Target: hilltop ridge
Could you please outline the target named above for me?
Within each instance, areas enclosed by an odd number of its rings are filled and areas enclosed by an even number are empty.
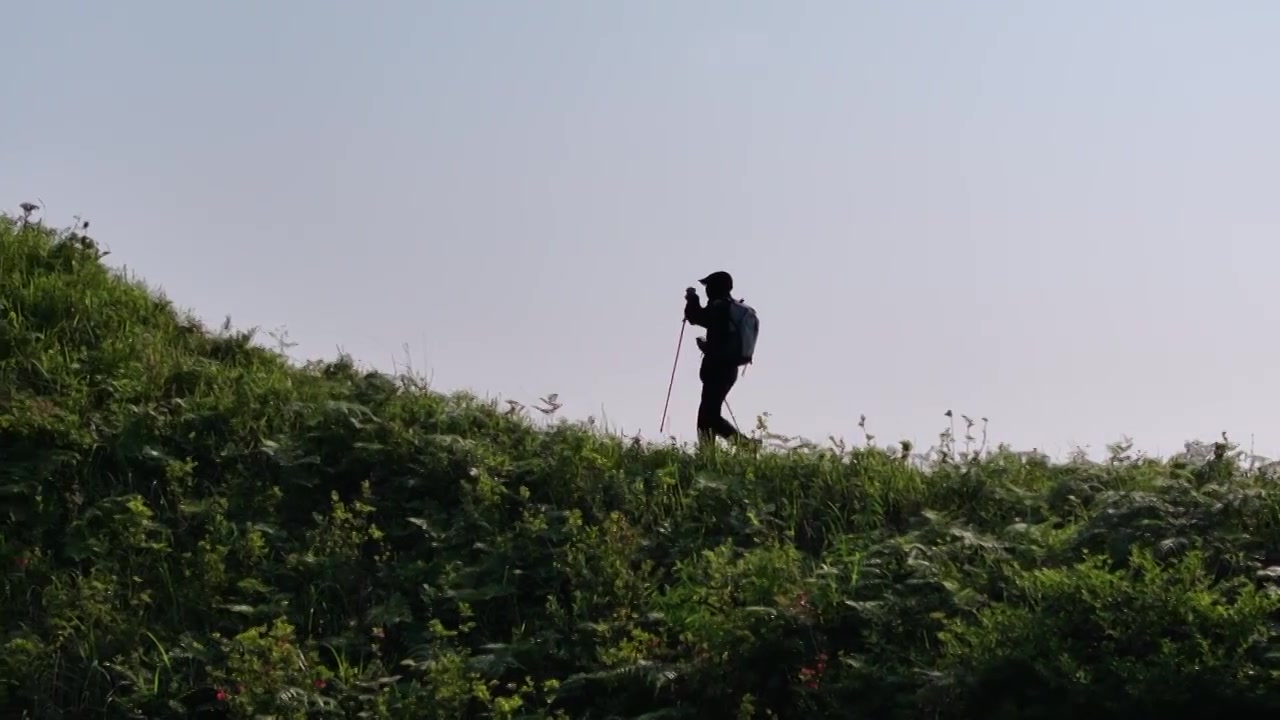
[[[1254,713],[1279,709],[1280,494],[1268,471],[1244,466],[1228,442],[1169,460],[1130,457],[1119,447],[1106,462],[1056,462],[1002,448],[966,453],[945,449],[921,462],[906,449],[797,447],[759,452],[704,451],[619,439],[580,423],[537,424],[516,408],[434,391],[412,377],[361,371],[349,357],[298,366],[228,326],[215,333],[111,268],[84,229],[54,230],[18,218],[0,216],[0,618],[0,705],[36,718],[334,717],[413,718],[1052,718]]]

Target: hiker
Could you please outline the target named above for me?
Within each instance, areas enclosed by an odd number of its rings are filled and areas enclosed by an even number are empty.
[[[686,290],[685,318],[688,322],[708,329],[706,338],[698,338],[697,343],[703,354],[699,375],[703,386],[697,420],[699,440],[708,441],[717,436],[734,441],[746,439],[745,435],[721,415],[721,408],[738,377],[738,367],[751,362],[758,327],[753,310],[731,297],[733,282],[731,274],[718,270],[698,281],[705,287],[708,300],[706,307],[702,307],[697,291],[691,287]]]

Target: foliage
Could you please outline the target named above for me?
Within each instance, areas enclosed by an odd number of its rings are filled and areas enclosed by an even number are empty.
[[[348,359],[297,366],[229,326],[210,332],[156,293],[108,268],[83,227],[56,232],[30,220],[0,218],[0,701],[15,717],[228,718],[920,718],[1134,716],[1160,712],[1229,714],[1280,709],[1275,628],[1280,577],[1280,499],[1269,466],[1259,466],[1224,439],[1163,462],[1136,456],[1119,444],[1105,462],[1063,461],[978,444],[969,419],[962,439],[949,427],[935,449],[821,446],[771,435],[760,418],[764,448],[690,448],[611,436],[588,424],[529,418],[521,408],[436,392],[414,377],[362,372]]]

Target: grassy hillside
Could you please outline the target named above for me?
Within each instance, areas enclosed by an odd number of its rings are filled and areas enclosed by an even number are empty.
[[[872,447],[697,451],[621,440],[571,423],[538,424],[508,408],[430,391],[409,378],[362,373],[347,361],[297,368],[236,332],[209,333],[150,292],[106,269],[92,240],[4,219],[0,221],[0,697],[7,717],[732,718],[1097,718],[1207,711],[1221,714],[1280,709],[1275,628],[1280,562],[1280,495],[1262,470],[1247,470],[1226,442],[1169,462],[1129,458],[1059,464],[1001,449],[972,454],[937,450],[923,459]]]

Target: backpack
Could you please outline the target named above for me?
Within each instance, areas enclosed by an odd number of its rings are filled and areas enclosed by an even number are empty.
[[[740,366],[752,363],[758,333],[759,323],[756,311],[742,301],[730,299],[729,304],[730,333],[732,337],[730,343],[737,352],[736,364]]]

